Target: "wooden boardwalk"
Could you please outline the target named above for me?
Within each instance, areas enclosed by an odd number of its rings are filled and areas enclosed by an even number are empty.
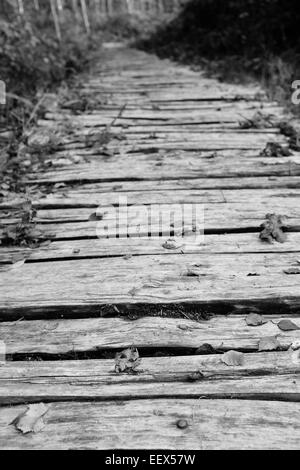
[[[299,371],[300,323],[300,154],[294,151],[288,156],[269,156],[264,150],[270,142],[286,146],[287,140],[276,125],[242,128],[240,121],[250,121],[257,112],[264,116],[275,115],[278,120],[285,115],[277,103],[269,102],[257,86],[238,86],[221,83],[166,60],[116,44],[107,44],[99,62],[78,90],[95,99],[93,108],[74,113],[70,106],[52,105],[39,125],[38,133],[59,127],[64,142],[57,151],[30,165],[22,178],[36,211],[34,222],[40,241],[49,240],[35,248],[10,246],[0,248],[0,347],[7,360],[0,361],[0,448],[29,449],[103,449],[126,448],[204,449],[297,449],[300,441]],[[275,213],[286,217],[287,237],[284,243],[264,241],[258,236],[267,213]],[[115,353],[132,346],[138,349],[141,359],[135,373],[115,372]],[[2,235],[21,218],[17,196],[9,195],[1,201]],[[263,325],[250,325],[249,313],[264,314]],[[91,133],[100,145],[90,145]],[[121,206],[126,200],[131,217]],[[204,210],[204,238],[200,234]],[[242,353],[225,355],[230,349]],[[182,224],[182,206],[186,212]]]

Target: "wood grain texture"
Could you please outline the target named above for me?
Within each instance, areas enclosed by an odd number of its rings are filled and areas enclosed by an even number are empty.
[[[100,403],[50,403],[48,411],[44,416],[45,427],[38,433],[21,435],[11,423],[22,413],[26,412],[27,406],[4,407],[0,409],[0,449],[7,449],[138,449],[269,449],[298,449],[300,436],[299,421],[300,404],[296,403],[236,400],[176,399],[171,400],[161,399],[159,400],[138,400],[117,402],[111,401]],[[185,419],[189,426],[185,429],[179,429],[176,424],[179,419]]]
[[[222,398],[282,399],[300,401],[300,359],[297,363],[291,351],[251,354],[243,354],[244,364],[240,366],[229,366],[222,362],[222,355],[161,357],[144,357],[135,375],[115,373],[115,360],[97,360],[17,362],[7,362],[1,366],[0,389],[0,403],[3,405],[44,401],[83,400],[105,400],[170,397],[175,398],[199,397]],[[198,379],[193,380],[194,374]]]
[[[92,258],[101,258],[121,256],[162,255],[166,256],[176,254],[229,253],[263,253],[286,252],[295,252],[295,255],[300,257],[300,233],[291,233],[288,234],[287,240],[284,244],[278,243],[270,244],[261,242],[257,233],[248,233],[205,235],[202,245],[195,244],[192,237],[187,236],[182,239],[177,241],[177,248],[169,249],[165,247],[169,237],[163,237],[120,239],[90,239],[53,241],[50,243],[46,242],[44,246],[34,248],[22,247],[10,247],[0,248],[0,264],[13,263],[24,258],[31,262],[51,260],[77,259]]]
[[[255,304],[259,310],[264,311],[274,301],[285,311],[295,312],[299,307],[299,297],[300,275],[288,275],[285,271],[298,266],[297,256],[293,253],[267,253],[262,256],[258,254],[199,254],[197,258],[193,255],[154,256],[133,257],[129,259],[117,258],[64,261],[57,263],[24,264],[16,269],[8,268],[0,273],[0,310],[2,318],[21,311],[26,315],[32,312],[57,310],[61,311],[67,307],[84,312],[95,309],[101,305],[114,304],[120,305],[153,304],[191,304],[214,309],[214,305],[226,305],[233,310],[239,308],[249,308]]]
[[[216,305],[222,305],[232,309],[249,308],[255,304],[259,310],[264,311],[274,302],[285,311],[296,312],[300,304],[299,291],[300,275],[288,275],[285,271],[298,266],[297,256],[293,253],[281,253],[271,254],[267,253],[262,256],[258,254],[199,254],[197,258],[193,255],[154,256],[133,257],[129,259],[119,258],[81,260],[52,263],[24,264],[16,269],[8,267],[0,273],[0,310],[2,318],[21,311],[25,316],[35,311],[60,311],[68,307],[77,311],[86,312],[108,304],[125,305],[148,304],[191,304],[214,309]]]
[[[31,183],[44,182],[50,183],[65,182],[88,182],[134,180],[151,180],[189,178],[196,178],[253,177],[257,176],[261,177],[296,176],[300,176],[300,156],[295,154],[289,157],[276,158],[268,157],[258,157],[258,150],[246,151],[220,151],[215,154],[213,150],[201,152],[182,152],[174,150],[160,153],[152,144],[151,153],[142,154],[137,150],[136,154],[129,154],[118,147],[120,153],[108,157],[101,154],[101,150],[70,150],[62,152],[58,156],[49,158],[54,169],[39,171],[38,167],[35,172],[26,174],[26,181]],[[71,163],[78,158],[82,159],[78,164]],[[89,162],[81,161],[85,159]],[[63,157],[62,161],[59,157]],[[58,164],[54,163],[58,160]],[[242,184],[242,180],[238,182]]]
[[[262,337],[276,336],[282,349],[288,349],[290,345],[300,339],[300,330],[282,332],[277,325],[282,316],[267,316],[268,322],[258,327],[251,327],[246,324],[245,315],[235,315],[233,316],[216,316],[207,321],[196,322],[188,319],[176,318],[145,317],[134,321],[121,318],[96,318],[74,319],[33,320],[14,322],[0,322],[0,338],[5,342],[7,354],[72,354],[88,351],[96,351],[123,349],[127,347],[134,346],[140,349],[149,348],[159,349],[168,348],[178,349],[186,348],[195,350],[205,343],[221,351],[235,349],[249,351],[257,351],[259,342]],[[295,324],[299,324],[299,316],[292,317]]]

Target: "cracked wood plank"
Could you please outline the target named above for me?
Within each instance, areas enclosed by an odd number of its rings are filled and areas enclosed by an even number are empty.
[[[43,417],[45,426],[42,432],[29,434],[25,436],[20,434],[11,423],[26,410],[27,406],[4,407],[0,408],[0,448],[5,449],[117,449],[202,449],[298,449],[300,436],[299,421],[300,403],[272,402],[249,400],[149,399],[117,402],[111,401],[101,403],[81,402],[50,403],[48,412]],[[187,420],[187,428],[179,429],[176,423],[181,419]]]
[[[113,304],[119,305],[154,304],[158,309],[160,304],[196,304],[200,307],[215,309],[217,305],[230,308],[249,308],[255,304],[257,309],[263,311],[275,305],[287,312],[295,312],[299,308],[300,302],[299,290],[300,276],[285,274],[290,269],[299,265],[296,253],[232,254],[211,254],[188,255],[176,254],[167,257],[158,255],[137,256],[128,259],[123,257],[64,261],[49,263],[25,263],[17,269],[11,269],[8,264],[0,273],[0,310],[2,319],[21,312],[26,316],[33,312],[62,311],[67,308],[81,312],[94,311],[102,305]]]
[[[283,331],[278,328],[277,323],[282,317],[275,315],[266,315],[268,322],[258,327],[247,326],[244,315],[234,315],[232,316],[214,316],[210,320],[194,321],[182,318],[153,317],[149,316],[132,321],[125,318],[98,318],[31,320],[15,322],[0,322],[0,336],[6,345],[6,351],[8,355],[29,355],[33,354],[68,355],[72,358],[76,353],[109,351],[113,353],[118,350],[133,346],[141,350],[148,348],[156,350],[167,348],[172,348],[176,351],[185,349],[194,351],[204,344],[209,344],[215,349],[221,352],[227,351],[232,349],[250,352],[258,350],[258,344],[262,337],[276,336],[283,350],[288,350],[292,343],[300,340],[300,330]],[[291,317],[294,323],[299,325],[299,315]],[[165,305],[161,305],[161,311],[165,312]],[[143,308],[138,308],[136,312],[141,313]],[[147,313],[151,315],[150,305]],[[189,314],[193,317],[193,309]],[[177,310],[173,309],[173,316]]]
[[[170,249],[166,248],[167,237],[162,237],[118,239],[89,239],[53,241],[49,244],[35,248],[21,247],[10,247],[0,248],[0,264],[13,263],[20,259],[25,258],[30,261],[75,259],[88,258],[97,258],[121,256],[158,255],[217,253],[256,253],[293,252],[300,258],[300,233],[291,233],[288,234],[287,240],[284,244],[278,243],[270,244],[262,243],[259,239],[257,233],[224,234],[206,235],[201,245],[197,245],[193,242],[193,238],[188,236],[176,241],[177,247]]]
[[[86,399],[94,400],[161,397],[180,397],[243,398],[285,399],[295,401],[300,399],[300,359],[296,362],[294,358],[295,353],[286,351],[252,354],[243,354],[244,364],[240,366],[228,366],[223,363],[221,354],[204,356],[147,357],[143,358],[136,375],[120,374],[115,373],[115,360],[95,360],[18,362],[7,362],[1,366],[0,389],[0,405],[46,401],[56,401]]]

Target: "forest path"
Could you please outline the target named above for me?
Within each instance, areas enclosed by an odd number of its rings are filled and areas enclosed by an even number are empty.
[[[299,447],[299,403],[300,291],[300,153],[288,150],[289,140],[281,133],[278,122],[285,117],[283,109],[269,100],[258,87],[225,84],[167,60],[118,44],[106,43],[101,59],[73,90],[75,98],[53,103],[31,138],[32,153],[22,181],[33,204],[25,210],[13,196],[1,201],[2,239],[23,235],[23,246],[0,247],[0,351],[7,356],[0,368],[0,448],[87,448],[248,449],[257,448],[278,449]],[[117,351],[136,346],[143,361],[122,361],[127,371],[116,374],[114,357]],[[258,236],[267,213],[285,216],[286,235],[269,219],[271,244]],[[30,426],[38,424],[38,431],[22,435],[14,420],[25,412]],[[50,136],[47,155],[36,155],[44,135]],[[234,349],[238,354],[223,354]]]

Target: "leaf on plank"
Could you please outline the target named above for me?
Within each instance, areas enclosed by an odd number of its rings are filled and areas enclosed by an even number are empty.
[[[284,243],[286,241],[287,237],[286,233],[283,230],[285,227],[284,217],[280,215],[268,213],[266,216],[266,220],[261,226],[262,231],[259,236],[262,241],[270,243],[274,243],[274,240],[280,243]]]
[[[162,245],[162,247],[166,249],[173,250],[180,248],[182,245],[175,239],[167,239]]]
[[[115,371],[118,373],[137,373],[136,369],[140,365],[141,361],[137,348],[132,347],[121,351],[122,352],[116,354],[115,359]]]
[[[245,319],[248,326],[258,326],[267,323],[267,319],[260,315],[255,313],[249,313],[251,314],[247,315],[246,319]]]
[[[236,366],[243,365],[244,363],[244,354],[233,350],[230,350],[222,355],[221,357],[221,361],[227,365],[230,366]]]
[[[286,319],[279,321],[279,323],[277,323],[278,328],[282,330],[282,331],[286,331],[299,330],[300,328],[294,323],[290,320],[288,319],[284,320]]]
[[[291,344],[289,349],[294,350],[294,351],[300,349],[300,340],[297,340],[295,341]]]
[[[34,433],[38,432],[42,430],[45,424],[43,420],[43,417],[47,412],[50,406],[46,406],[43,402],[38,404],[33,404],[28,406],[26,411],[17,417],[11,424],[14,424],[17,430],[24,434],[34,432]]]
[[[103,215],[102,214],[98,214],[96,212],[92,213],[89,217],[89,221],[99,221],[103,219]]]
[[[196,355],[214,354],[216,352],[212,345],[211,345],[207,343],[203,343],[200,347],[196,349],[195,354]]]
[[[269,337],[265,337],[260,339],[258,346],[258,350],[261,351],[270,351],[279,349],[281,345],[276,337],[277,336],[271,336]]]

